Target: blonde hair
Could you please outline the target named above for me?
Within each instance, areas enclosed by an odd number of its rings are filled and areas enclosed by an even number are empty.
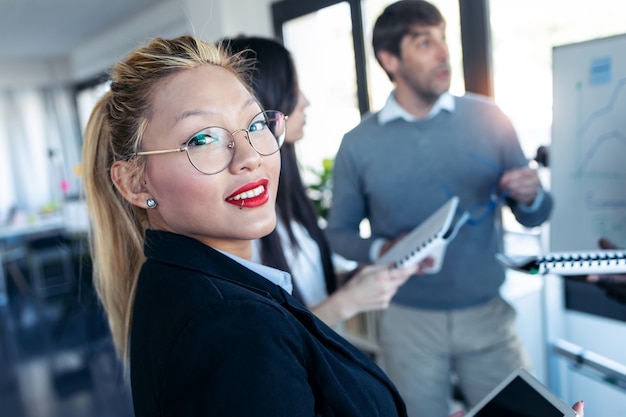
[[[174,39],[155,38],[146,46],[130,53],[125,60],[116,64],[111,73],[111,89],[99,100],[92,113],[85,132],[83,155],[85,193],[92,226],[90,244],[94,270],[94,281],[97,293],[105,309],[118,356],[127,362],[132,313],[138,274],[145,259],[143,253],[145,232],[149,225],[146,209],[132,205],[118,192],[110,176],[110,170],[113,163],[119,160],[128,161],[132,177],[137,181],[145,166],[145,158],[134,156],[140,147],[146,127],[152,116],[152,101],[155,88],[160,81],[176,73],[204,65],[215,65],[228,70],[247,86],[249,64],[237,55],[229,55],[222,46],[203,42],[190,36],[182,36]]]

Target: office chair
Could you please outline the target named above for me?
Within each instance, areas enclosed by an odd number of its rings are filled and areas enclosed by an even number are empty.
[[[40,319],[44,319],[46,314],[46,306],[49,299],[71,293],[75,284],[71,242],[61,234],[48,237],[42,237],[29,242],[27,255],[32,291],[34,295]]]

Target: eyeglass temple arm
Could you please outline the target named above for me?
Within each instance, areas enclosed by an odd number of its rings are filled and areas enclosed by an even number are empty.
[[[179,148],[165,150],[161,150],[147,151],[136,152],[135,156],[136,155],[138,156],[143,155],[150,155],[161,154],[177,152],[185,152],[187,149],[187,147],[183,147]]]

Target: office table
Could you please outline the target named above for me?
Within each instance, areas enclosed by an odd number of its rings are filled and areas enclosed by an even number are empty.
[[[14,239],[26,242],[39,238],[57,234],[65,230],[65,223],[64,216],[60,213],[38,218],[35,222],[15,224],[0,226],[0,308],[7,306],[8,304],[7,282],[4,270],[4,258],[7,251],[7,241]]]
[[[7,243],[12,240],[17,240],[21,244],[25,244],[34,239],[42,237],[51,236],[59,233],[65,230],[64,215],[55,213],[30,223],[23,223],[0,226],[0,365],[2,368],[0,382],[4,379],[8,380],[13,377],[15,367],[15,363],[18,358],[18,349],[14,334],[15,328],[11,315],[9,303],[9,297],[7,285],[7,278],[5,272],[5,257],[8,253],[8,247]]]

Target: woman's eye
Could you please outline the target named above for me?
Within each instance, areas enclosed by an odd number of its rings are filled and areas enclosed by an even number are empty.
[[[206,132],[200,132],[190,138],[188,142],[188,146],[200,146],[207,145],[216,141],[216,139],[212,137]]]
[[[260,131],[266,128],[267,127],[267,123],[265,119],[261,120],[258,120],[253,122],[250,126],[248,130],[250,131],[248,132],[255,132]]]

